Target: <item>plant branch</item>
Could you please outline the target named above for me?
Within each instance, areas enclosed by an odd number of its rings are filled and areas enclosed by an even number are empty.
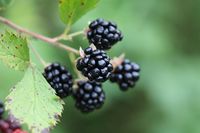
[[[1,16],[0,17],[0,22],[6,25],[20,33],[23,33],[28,35],[32,37],[43,41],[48,43],[52,45],[63,49],[67,51],[72,52],[76,54],[79,54],[79,51],[71,47],[65,45],[56,41],[55,40],[55,39],[47,37],[37,33],[33,32],[30,31],[17,25],[9,20]]]

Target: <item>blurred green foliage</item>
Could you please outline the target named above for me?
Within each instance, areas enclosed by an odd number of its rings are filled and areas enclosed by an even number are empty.
[[[125,37],[123,41],[114,47],[109,53],[112,57],[117,56],[124,52],[128,58],[140,64],[142,69],[141,78],[135,89],[124,93],[120,92],[117,86],[107,82],[104,86],[107,96],[106,104],[102,109],[91,114],[83,115],[74,108],[74,103],[72,98],[67,98],[65,108],[62,119],[58,126],[51,132],[56,133],[135,133],[200,133],[200,127],[199,125],[200,121],[200,64],[200,13],[200,0],[168,0],[164,1],[158,0],[101,0],[97,8],[85,16],[77,23],[73,27],[73,31],[81,30],[86,26],[88,21],[100,17],[117,22],[123,32]],[[63,31],[64,25],[59,18],[58,12],[57,1],[53,0],[17,0],[6,12],[1,13],[18,24],[33,31],[53,37]],[[73,72],[72,66],[69,61],[67,53],[59,49],[56,49],[42,42],[36,40],[32,42],[45,59],[49,61],[58,61],[66,65]],[[22,78],[23,73],[11,70],[1,63],[0,68],[1,72],[0,77],[0,98],[3,99],[8,95],[9,89]],[[73,42],[66,42],[71,46],[78,48],[80,46],[87,47],[87,41],[78,36]],[[6,27],[1,26],[1,30]],[[34,61],[38,62],[34,57],[33,58]]]

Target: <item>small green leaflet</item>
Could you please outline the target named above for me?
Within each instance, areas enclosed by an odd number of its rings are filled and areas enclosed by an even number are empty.
[[[13,116],[21,123],[23,123],[27,124],[32,133],[46,133],[51,127],[55,126],[60,117],[63,110],[63,102],[60,98],[56,96],[55,92],[47,82],[41,73],[34,66],[30,66],[27,70],[25,74],[23,79],[17,85],[11,89],[11,92],[6,99],[6,108],[10,113]]]
[[[16,70],[26,70],[29,64],[30,59],[29,58],[29,51],[28,44],[26,38],[24,38],[22,37],[9,32],[5,32],[5,33],[0,35],[0,60],[1,60],[7,65],[11,68],[15,69]]]
[[[62,21],[69,26],[73,24],[84,15],[88,12],[94,8],[95,8],[96,4],[101,0],[60,0],[59,3],[59,10],[60,16]]]

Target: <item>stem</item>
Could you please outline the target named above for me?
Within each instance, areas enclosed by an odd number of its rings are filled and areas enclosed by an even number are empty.
[[[74,71],[76,74],[78,78],[82,78],[83,77],[80,72],[76,69],[76,64],[75,64],[77,59],[76,58],[75,54],[71,53],[69,53],[69,57],[71,62],[74,66],[73,65]]]
[[[58,41],[63,39],[64,38],[68,38],[66,37],[68,33],[70,30],[70,26],[67,26],[62,34],[59,35],[53,38],[55,40],[53,41]]]
[[[47,65],[47,64],[41,56],[33,47],[30,43],[29,46],[29,47],[33,52],[43,66],[46,67]]]
[[[79,54],[79,51],[71,47],[65,45],[56,41],[55,40],[55,39],[44,36],[40,34],[38,34],[34,32],[32,32],[26,29],[19,26],[7,19],[1,16],[0,17],[0,22],[6,25],[20,33],[24,33],[32,37],[43,41],[48,43],[52,45],[63,49],[67,51],[72,52],[76,54]]]
[[[65,40],[72,40],[72,38],[79,35],[84,34],[84,30],[80,31],[77,32],[73,33],[72,33],[68,35],[64,32],[64,33],[54,38],[53,37],[54,41]]]
[[[79,35],[84,34],[84,33],[83,29],[82,31],[79,31],[68,35],[68,38],[72,38]]]
[[[68,25],[65,29],[63,33],[65,35],[67,35],[70,30],[70,26]]]

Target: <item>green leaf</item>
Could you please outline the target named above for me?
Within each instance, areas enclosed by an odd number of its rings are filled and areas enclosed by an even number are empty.
[[[55,95],[55,92],[47,82],[43,76],[35,67],[31,66],[27,69],[27,70],[24,77],[21,82],[19,82],[16,86],[12,88],[11,92],[6,99],[6,109],[9,110],[10,114],[14,116],[20,123],[24,123],[27,124],[32,133],[43,133],[48,131],[51,127],[55,126],[58,120],[58,119],[61,115],[63,108],[63,102],[60,98]]]
[[[29,64],[30,59],[29,58],[29,51],[28,44],[26,38],[21,37],[9,32],[5,32],[4,34],[1,34],[0,39],[0,60],[1,60],[11,68],[15,69],[16,70],[23,70],[27,69],[27,68]]]
[[[73,24],[84,15],[88,12],[94,8],[95,8],[96,4],[101,0],[60,0],[59,3],[59,10],[60,16],[62,21],[69,26]]]

